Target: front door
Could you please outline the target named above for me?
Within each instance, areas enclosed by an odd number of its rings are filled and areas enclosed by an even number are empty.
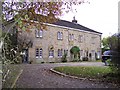
[[[24,53],[23,56],[23,63],[28,63],[28,49],[24,49],[23,52]]]

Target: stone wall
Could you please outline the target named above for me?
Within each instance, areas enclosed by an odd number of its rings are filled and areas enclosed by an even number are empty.
[[[31,25],[31,36],[33,39],[33,44],[32,48],[29,48],[29,60],[33,60],[35,62],[61,62],[61,58],[59,57],[58,56],[58,49],[62,49],[64,54],[64,50],[68,50],[68,54],[67,58],[69,58],[68,61],[71,61],[70,54],[70,50],[73,46],[77,46],[79,47],[81,51],[80,50],[81,59],[83,58],[81,57],[86,57],[87,55],[86,51],[87,52],[88,52],[89,61],[90,60],[95,60],[95,53],[96,53],[100,52],[101,54],[100,44],[101,46],[101,35],[97,33],[89,32],[84,32],[84,30],[71,29],[69,28],[59,27],[52,25],[47,25],[47,30],[43,30],[43,37],[41,38],[39,37],[38,39],[35,35],[35,31],[37,28],[33,25]],[[34,50],[37,48],[42,48],[43,50],[43,55],[42,53],[43,57],[41,58],[37,58],[36,60],[36,54],[35,56],[36,51]],[[49,47],[50,47],[53,46],[54,53],[54,57],[53,58],[49,58]],[[58,40],[57,37],[57,32],[59,31],[63,33],[63,38],[62,40]],[[73,41],[69,41],[69,34],[73,34],[74,35],[74,39]],[[79,35],[83,35],[83,42],[79,42]],[[91,58],[89,57],[89,53],[93,54],[92,55]]]

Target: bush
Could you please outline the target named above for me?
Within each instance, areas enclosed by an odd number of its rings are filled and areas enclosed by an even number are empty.
[[[111,61],[109,67],[110,65],[110,67],[113,72],[113,74],[115,74],[117,78],[117,81],[120,81],[120,33],[119,33],[117,34],[116,34],[110,37],[110,50],[114,51],[116,53],[112,54],[112,56]]]
[[[84,61],[88,61],[88,57],[83,57],[82,60]]]
[[[42,64],[46,62],[41,62],[41,64]]]
[[[32,64],[33,62],[33,60],[31,60],[30,59],[29,64]]]
[[[77,58],[74,58],[72,62],[80,62],[81,60]]]
[[[61,59],[62,59],[62,62],[67,62],[67,54],[64,54]]]
[[[6,88],[11,88],[11,87],[15,81],[22,69],[21,65],[17,64],[18,65],[12,64],[6,64],[8,65],[3,64],[2,67],[3,72],[2,76],[2,80],[3,80],[2,82],[2,86],[3,90],[5,88],[8,89]],[[8,71],[9,69],[9,73]],[[5,78],[5,76],[6,76],[6,77]]]
[[[51,63],[56,63],[54,62],[48,62]]]

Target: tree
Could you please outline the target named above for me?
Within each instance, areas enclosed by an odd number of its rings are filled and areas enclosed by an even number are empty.
[[[102,47],[103,45],[102,49],[102,53],[105,51],[110,49],[110,37],[105,37],[107,38],[103,38],[102,41]]]
[[[64,9],[67,12],[69,12],[71,9],[73,12],[72,5],[81,5],[79,4],[84,3],[84,0],[71,0],[71,2],[66,2],[61,0],[60,2],[39,2],[39,0],[38,0],[31,2],[28,0],[26,1],[28,2],[15,2],[14,0],[11,2],[3,2],[3,18],[7,20],[9,20],[14,17],[16,21],[17,20],[20,18],[20,20],[18,22],[20,28],[23,28],[23,25],[21,21],[23,19],[28,21],[31,22],[30,20],[37,20],[39,23],[41,28],[41,26],[45,27],[44,26],[42,23],[44,22],[45,24],[46,22],[51,23],[57,20],[57,19],[63,12]]]
[[[112,66],[112,70],[113,68],[116,74],[117,72],[120,76],[120,33],[116,34],[115,33],[112,37],[111,35],[110,42],[110,49],[115,52],[111,55],[113,55],[111,62],[112,62],[111,68]],[[120,77],[119,78],[120,80]]]
[[[16,40],[14,35],[9,33],[5,38],[3,47],[2,48],[2,52],[4,60],[3,59],[3,64],[9,63],[13,63],[17,62],[16,59],[16,54],[17,48],[16,50],[17,45],[15,41]],[[3,32],[2,37],[4,37],[6,33],[4,33]]]

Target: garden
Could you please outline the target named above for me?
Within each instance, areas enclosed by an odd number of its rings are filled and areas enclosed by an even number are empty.
[[[103,82],[105,82],[117,84],[119,85],[120,84],[119,79],[119,75],[112,71],[112,69],[108,66],[102,66],[104,67],[96,66],[64,66],[60,67],[56,67],[53,69],[59,72],[63,73],[67,75],[73,76],[77,76],[79,78],[84,78],[89,80],[93,80]]]

